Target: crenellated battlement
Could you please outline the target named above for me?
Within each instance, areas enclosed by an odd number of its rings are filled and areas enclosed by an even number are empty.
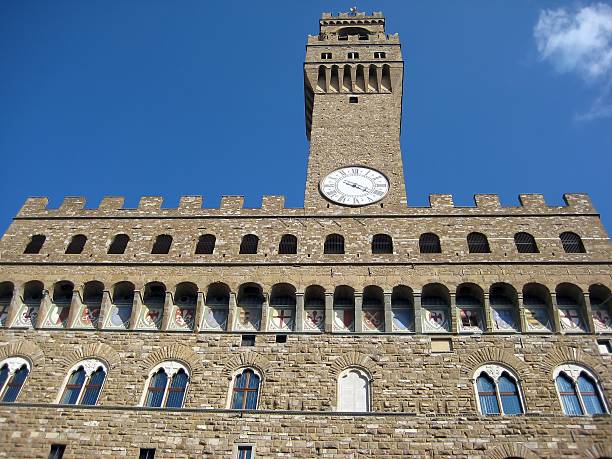
[[[255,208],[245,208],[243,196],[222,196],[219,208],[203,208],[203,196],[181,196],[177,208],[162,208],[164,200],[161,196],[142,196],[136,208],[124,208],[125,197],[115,196],[104,197],[97,208],[85,208],[86,201],[84,197],[65,197],[59,208],[50,208],[46,197],[32,197],[28,198],[15,218],[124,217],[157,217],[254,215],[259,216],[274,215],[301,216],[316,215],[301,208],[286,207],[284,196],[267,195],[262,197],[261,207]],[[442,194],[433,194],[429,196],[429,206],[419,207],[409,207],[391,212],[384,209],[357,209],[347,208],[330,215],[365,215],[370,214],[383,216],[440,215],[440,214],[462,216],[477,215],[529,215],[538,214],[551,215],[564,214],[568,215],[597,214],[589,196],[583,193],[563,194],[565,206],[548,206],[542,194],[520,194],[518,206],[502,206],[498,194],[474,194],[474,206],[456,206],[452,195]]]

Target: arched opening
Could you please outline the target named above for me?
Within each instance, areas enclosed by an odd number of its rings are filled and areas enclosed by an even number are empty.
[[[381,88],[383,91],[390,92],[392,91],[391,83],[390,68],[388,65],[383,65],[382,71]]]
[[[324,331],[325,323],[325,292],[324,288],[318,285],[311,285],[306,288],[304,295],[304,331],[315,331],[320,332]]]
[[[137,324],[137,328],[142,329],[161,329],[166,293],[166,288],[164,284],[160,282],[150,282],[145,285],[142,305]]]
[[[230,408],[232,409],[247,410],[253,410],[257,409],[257,404],[259,396],[259,392],[261,377],[257,372],[250,368],[245,368],[234,376],[233,387],[231,395]]]
[[[421,300],[423,313],[423,330],[426,332],[449,332],[451,320],[450,317],[450,295],[448,289],[441,284],[434,283],[425,285],[422,290],[422,296]]]
[[[173,240],[172,236],[165,234],[161,234],[163,235],[158,235],[156,239],[152,248],[151,254],[168,254],[170,250]]]
[[[556,288],[556,298],[559,311],[560,323],[562,330],[569,332],[583,332],[587,330],[584,314],[584,298],[582,290],[574,284],[566,283],[561,283]]]
[[[6,321],[8,317],[9,308],[13,297],[14,290],[14,286],[12,282],[5,281],[0,283],[0,327],[6,326]]]
[[[225,283],[214,283],[208,286],[206,294],[206,307],[203,321],[202,328],[207,330],[222,331],[227,328],[227,320],[229,308],[230,294],[230,289]]]
[[[174,301],[168,327],[171,329],[188,331],[194,329],[198,290],[197,285],[191,282],[182,282],[177,285],[175,290]]]
[[[342,91],[345,92],[353,92],[352,87],[352,85],[351,70],[349,65],[345,65],[343,69],[342,86]]]
[[[384,234],[377,234],[373,236],[371,246],[372,254],[393,254],[393,241],[390,235]]]
[[[73,237],[67,247],[65,253],[68,254],[80,254],[83,252],[85,244],[86,244],[87,240],[86,236],[81,234],[73,236]]]
[[[130,239],[127,234],[117,234],[113,239],[108,249],[108,254],[124,254]]]
[[[413,292],[411,288],[404,285],[400,285],[393,288],[391,298],[391,303],[393,318],[392,329],[393,331],[414,332],[414,301]]]
[[[480,367],[476,372],[474,377],[479,411],[484,415],[518,415],[524,413],[524,409],[522,397],[517,377],[512,371],[500,365],[491,363]]]
[[[279,245],[279,254],[297,254],[297,237],[291,234],[284,234],[281,238]]]
[[[385,328],[384,305],[384,292],[379,286],[368,286],[363,290],[362,307],[362,324],[363,331],[378,332],[383,332]]]
[[[596,332],[608,332],[612,331],[612,316],[611,312],[612,308],[612,294],[609,288],[600,284],[595,284],[590,286],[589,291],[589,296],[591,304],[594,324]]]
[[[273,285],[270,296],[270,311],[269,328],[273,331],[292,331],[294,328],[294,324],[296,300],[296,290],[294,286],[286,283],[282,283]]]
[[[43,327],[48,328],[65,328],[67,325],[74,289],[73,283],[68,281],[60,281],[55,284],[52,293],[52,303],[50,306],[47,314],[43,321]]]
[[[378,92],[379,90],[378,83],[378,79],[376,66],[372,65],[369,66],[368,77],[368,92]]]
[[[365,82],[364,69],[362,65],[358,65],[356,69],[356,73],[355,90],[358,92],[365,92]]]
[[[433,233],[423,233],[419,238],[419,247],[420,253],[441,253],[441,246],[439,237]]]
[[[478,232],[473,232],[467,235],[467,241],[469,253],[490,253],[490,248],[487,237],[483,234]]]
[[[580,236],[575,233],[571,232],[565,232],[560,234],[560,239],[562,243],[563,248],[566,253],[586,253],[585,246],[584,248],[583,242]]]
[[[469,283],[465,283],[457,286],[456,299],[456,303],[459,310],[460,320],[459,327],[461,332],[481,332],[485,330],[484,319],[484,295],[482,289],[475,284]]]
[[[494,331],[503,332],[514,332],[519,330],[518,311],[518,298],[516,290],[510,284],[504,283],[496,283],[491,286],[489,296],[492,315],[492,325]]]
[[[333,65],[331,69],[331,79],[329,87],[329,91],[337,93],[340,92],[339,79],[339,69],[337,65]]]
[[[216,237],[211,234],[206,234],[200,236],[196,245],[195,254],[213,254],[215,247],[216,241]]]
[[[344,240],[344,236],[337,234],[331,234],[326,237],[324,245],[324,254],[345,254]]]
[[[236,330],[255,331],[260,330],[261,314],[263,304],[265,300],[261,286],[254,283],[247,283],[241,285],[238,292],[238,315],[236,319]]]
[[[344,332],[353,332],[355,329],[354,325],[355,317],[355,306],[354,289],[346,285],[342,285],[335,288],[333,299],[333,308],[334,314],[333,327],[333,331]]]
[[[134,286],[131,282],[123,281],[114,285],[112,291],[112,305],[110,313],[105,321],[105,327],[113,329],[126,329],[129,327],[131,314],[133,306],[135,290]]]
[[[83,290],[83,303],[81,311],[76,318],[75,326],[81,328],[97,328],[104,294],[104,283],[97,281],[92,281],[85,283]]]
[[[514,235],[514,239],[515,243],[518,253],[540,253],[536,243],[535,238],[531,234],[524,232],[519,232]]]
[[[13,323],[13,327],[24,327],[29,328],[36,325],[42,299],[44,295],[44,287],[42,282],[34,280],[26,283],[23,288],[23,303]]]
[[[318,69],[318,74],[317,81],[316,90],[320,92],[326,92],[327,87],[326,82],[326,70],[325,66],[320,65]]]
[[[602,390],[598,380],[593,373],[580,365],[572,364],[565,364],[555,368],[554,375],[557,390],[561,403],[564,414],[572,416],[581,415],[595,415],[608,413],[608,409],[605,403]]]
[[[240,247],[239,254],[256,254],[258,249],[258,245],[259,239],[256,235],[252,234],[248,234],[243,236]]]
[[[344,27],[337,30],[338,40],[348,40],[350,36],[356,36],[360,40],[368,40],[370,32],[368,29],[360,27]]]
[[[32,235],[23,253],[26,254],[39,254],[46,240],[46,235]]]
[[[550,318],[550,294],[547,288],[541,284],[531,283],[523,286],[523,299],[527,331],[552,331],[552,326]]]
[[[339,377],[338,382],[338,411],[343,412],[366,412],[370,411],[371,400],[370,387],[370,378],[364,371],[358,368],[352,367],[342,372]]]

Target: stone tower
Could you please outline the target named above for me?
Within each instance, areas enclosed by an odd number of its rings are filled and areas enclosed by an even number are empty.
[[[402,104],[403,63],[398,35],[386,35],[383,14],[376,12],[371,15],[360,13],[323,14],[319,22],[319,36],[309,36],[304,67],[306,118],[306,132],[311,145],[305,196],[305,208],[310,211],[325,209],[348,211],[347,206],[356,207],[355,212],[375,212],[383,208],[394,210],[407,206],[400,145],[400,135]],[[320,192],[320,182],[330,172],[346,166],[364,166],[384,174],[389,183],[388,193],[381,199],[373,203],[366,198],[354,203],[350,196],[343,203],[324,198]]]

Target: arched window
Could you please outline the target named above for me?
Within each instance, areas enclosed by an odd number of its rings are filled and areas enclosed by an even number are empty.
[[[163,407],[168,408],[182,408],[189,380],[189,372],[186,367],[179,363],[174,361],[166,361],[154,367],[150,374],[145,387],[147,388],[142,405],[148,407],[152,407],[159,408]]]
[[[345,412],[365,412],[370,411],[371,398],[370,391],[370,378],[364,371],[358,368],[349,368],[341,373],[338,380],[338,411]]]
[[[612,293],[608,287],[600,284],[594,284],[589,287],[589,296],[592,308],[592,316],[596,332],[608,332],[612,331],[612,312],[610,308],[612,304]]]
[[[19,394],[30,371],[30,365],[28,361],[19,357],[11,357],[0,362],[0,400],[5,403],[10,403],[14,402]]]
[[[130,239],[127,234],[117,234],[113,239],[108,249],[108,254],[124,254],[128,243]]]
[[[4,281],[6,282],[0,282],[0,327],[5,326],[8,316],[10,304],[14,295],[14,286],[12,282]]]
[[[256,254],[258,249],[258,245],[259,239],[256,235],[252,234],[248,234],[243,236],[240,247],[239,254]]]
[[[171,306],[171,310],[168,323],[168,329],[188,331],[194,328],[196,308],[198,295],[198,287],[194,283],[188,282],[182,282],[176,286],[173,304]]]
[[[94,359],[88,359],[80,362],[71,369],[69,376],[65,384],[63,394],[60,400],[60,404],[73,405],[96,405],[106,377],[107,369],[103,363]]]
[[[554,374],[557,389],[561,402],[564,414],[569,415],[585,415],[604,414],[608,412],[603,396],[603,393],[594,374],[579,365],[571,364],[566,364],[556,368]]]
[[[318,285],[311,285],[306,288],[304,294],[304,331],[313,331],[320,332],[324,331],[325,323],[325,289]]]
[[[385,329],[384,296],[382,288],[375,286],[368,286],[363,289],[362,304],[362,327],[363,331],[374,332],[383,332]]]
[[[482,414],[487,415],[516,415],[524,413],[524,408],[519,386],[518,380],[514,374],[507,369],[499,365],[489,364],[478,369],[475,374],[475,383],[479,409]]]
[[[37,323],[37,319],[44,293],[44,286],[42,282],[36,280],[32,280],[23,285],[23,303],[19,309],[19,311],[12,324],[13,327],[34,327]]]
[[[235,375],[232,392],[230,408],[232,409],[253,410],[257,409],[257,405],[261,378],[252,368],[247,368]]]
[[[441,253],[441,247],[439,238],[436,234],[432,233],[423,233],[419,238],[419,247],[420,253]]]
[[[324,254],[345,254],[344,241],[344,237],[338,234],[331,234],[326,237],[324,245]]]
[[[524,312],[527,327],[527,331],[552,331],[550,300],[550,292],[544,285],[535,283],[525,284],[523,291]]]
[[[110,313],[106,316],[104,328],[125,329],[129,327],[134,298],[134,286],[131,282],[123,281],[114,285],[112,289],[112,305]]]
[[[562,243],[565,253],[586,253],[586,251],[580,236],[575,233],[571,232],[565,232],[560,234],[560,239]]]
[[[39,254],[46,240],[46,236],[42,235],[33,235],[27,245],[23,253],[26,254]]]
[[[295,320],[296,292],[295,287],[289,284],[284,283],[280,283],[272,286],[270,297],[269,322],[269,329],[273,331],[293,331]]]
[[[333,298],[333,317],[332,330],[340,332],[355,332],[355,300],[354,289],[345,285],[340,285],[335,288]]]
[[[297,237],[293,235],[289,234],[283,235],[279,244],[279,254],[297,254]]]
[[[172,236],[164,234],[158,235],[150,253],[155,254],[168,254],[170,250],[173,240]]]
[[[391,236],[384,234],[377,234],[373,236],[371,247],[373,254],[393,254],[393,242]]]
[[[216,242],[216,237],[211,234],[206,234],[200,236],[197,243],[195,251],[196,254],[213,254]]]
[[[73,237],[67,247],[65,253],[68,254],[80,254],[82,253],[87,240],[86,236],[80,234]]]
[[[238,313],[235,319],[235,330],[248,331],[255,331],[260,330],[263,305],[265,299],[261,286],[254,283],[248,283],[240,285],[237,298]]]
[[[469,253],[490,253],[490,249],[489,244],[487,238],[484,234],[476,232],[471,232],[473,233],[468,234],[467,239]]]
[[[205,330],[214,330],[221,331],[226,329],[229,309],[230,293],[230,289],[226,284],[220,283],[213,283],[208,287],[205,298],[206,306],[201,328]]]
[[[484,313],[484,297],[482,289],[477,285],[470,283],[464,283],[457,286],[456,298],[456,302],[460,317],[459,330],[463,332],[480,332],[485,330]]]
[[[81,310],[76,319],[75,326],[77,328],[97,328],[99,318],[104,294],[104,284],[98,281],[91,281],[84,284],[83,293],[83,302]]]
[[[514,235],[514,239],[515,243],[518,253],[540,253],[536,243],[535,238],[531,234],[524,232],[519,232]]]

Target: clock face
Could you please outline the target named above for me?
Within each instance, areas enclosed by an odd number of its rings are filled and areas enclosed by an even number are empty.
[[[322,194],[331,201],[342,205],[351,206],[361,206],[374,203],[384,198],[389,190],[389,183],[386,177],[382,173],[370,168],[358,166],[350,166],[338,169],[330,173],[322,179],[319,186]]]

